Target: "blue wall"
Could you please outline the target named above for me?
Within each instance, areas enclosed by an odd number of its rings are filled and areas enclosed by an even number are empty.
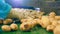
[[[38,0],[6,0],[6,2],[10,4],[11,5],[13,6],[11,7],[15,7],[26,6],[37,7],[38,7],[38,2],[37,4]]]

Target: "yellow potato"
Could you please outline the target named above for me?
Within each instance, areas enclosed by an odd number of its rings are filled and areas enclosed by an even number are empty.
[[[55,16],[56,21],[57,20],[60,20],[60,16]]]
[[[43,18],[41,17],[43,16],[38,16],[39,19]]]
[[[27,23],[30,24],[31,27],[29,28],[34,28],[32,27],[36,26],[37,22],[33,20],[33,21]]]
[[[23,22],[27,22],[29,20],[27,19],[21,19],[22,24]]]
[[[11,30],[10,26],[6,25],[4,25],[1,27],[3,31],[11,31]]]
[[[10,24],[14,21],[11,19],[7,19],[3,21],[3,24]]]
[[[46,29],[48,31],[53,31],[55,27],[54,25],[48,25]]]
[[[49,25],[51,24],[49,19],[48,16],[42,16],[41,23],[40,25],[44,28],[45,28]]]
[[[60,25],[60,20],[58,20],[58,24]]]
[[[10,25],[11,29],[14,30],[18,30],[18,25],[13,23],[13,24]]]
[[[52,23],[52,25],[56,26],[57,24],[58,26],[58,21],[57,20],[53,20]]]
[[[34,19],[33,22],[34,20],[36,24],[40,24],[41,23],[41,19]]]
[[[22,23],[29,22],[30,22],[34,19],[22,19],[21,21]]]
[[[43,14],[45,13],[43,12],[37,12],[36,18],[37,16],[40,20],[41,19]]]
[[[31,21],[35,24],[38,24],[39,20],[38,22],[39,19],[35,19]]]
[[[22,23],[20,26],[20,30],[22,31],[26,31],[30,30],[31,26],[31,24],[26,23]]]
[[[55,14],[56,16],[55,12],[52,12],[48,15],[50,16],[48,17],[55,18]]]
[[[56,18],[49,18],[50,22],[53,22],[55,19]]]
[[[57,25],[53,32],[55,34],[60,34],[60,25]]]
[[[22,23],[20,26],[20,30],[25,31],[27,31],[34,27],[36,25],[36,21],[32,20],[34,21]]]

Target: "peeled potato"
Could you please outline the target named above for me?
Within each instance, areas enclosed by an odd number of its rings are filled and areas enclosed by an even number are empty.
[[[4,25],[1,27],[3,31],[11,31],[11,30],[10,26],[6,25]]]
[[[55,27],[56,26],[50,25],[48,25],[46,29],[48,31],[53,31]]]
[[[56,27],[53,32],[55,34],[60,34],[60,25],[56,26]]]
[[[14,24],[14,23],[10,25],[11,29],[14,30],[18,30],[18,28],[17,24]]]
[[[49,25],[51,24],[49,19],[48,16],[42,16],[41,22],[40,25],[44,28],[45,28]]]
[[[10,24],[14,21],[11,19],[8,19],[4,20],[3,24]]]

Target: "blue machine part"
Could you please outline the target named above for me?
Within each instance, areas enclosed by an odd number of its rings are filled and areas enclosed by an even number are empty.
[[[11,9],[11,7],[7,2],[6,4],[4,0],[0,0],[0,19],[5,19],[9,13]]]

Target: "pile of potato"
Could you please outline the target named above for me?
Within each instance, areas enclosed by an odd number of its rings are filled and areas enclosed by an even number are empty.
[[[28,31],[34,27],[35,26],[36,26],[38,18],[37,20],[35,19],[21,19],[23,20],[21,25],[20,26],[20,30],[24,31]]]
[[[23,9],[21,9],[17,8],[19,9],[15,8],[13,9],[12,9],[8,17],[6,18],[17,18],[21,21],[21,25],[19,27],[20,30],[23,31],[28,31],[35,27],[38,23],[42,28],[46,28],[47,31],[53,31],[54,34],[60,34],[60,16],[58,16],[54,13],[56,12],[50,12],[50,14],[46,16],[42,14],[44,14],[44,12],[38,12],[35,10]],[[0,20],[0,24],[4,23],[2,24],[5,24],[1,27],[3,31],[9,31],[14,30],[18,30],[18,28],[17,24],[13,23],[13,20],[11,19],[7,19],[3,20]],[[6,24],[10,24],[10,26],[8,25]],[[22,11],[23,11],[23,12],[22,13]]]
[[[53,31],[54,34],[58,34],[59,33],[60,34],[59,32],[60,32],[59,28],[60,28],[60,16],[58,16],[55,14],[55,12],[51,12],[48,16],[45,16],[42,14],[42,15],[40,15],[40,18],[38,17],[38,18],[21,19],[22,24],[20,25],[20,30],[22,30],[22,31],[30,30],[32,28],[38,24],[41,25],[43,28],[46,28],[47,31]],[[57,29],[58,28],[58,30]],[[26,26],[26,27],[25,26]],[[33,27],[32,26],[33,26]],[[58,31],[58,32],[57,32]]]
[[[1,19],[0,22],[0,24],[4,24],[5,25],[10,24],[14,21],[11,19],[4,19],[6,20]]]
[[[18,28],[17,24],[13,24],[15,23],[11,24],[10,26],[8,25],[4,25],[0,28],[4,31],[9,31],[13,30],[15,30],[13,31],[18,30]]]
[[[35,10],[29,9],[25,9],[13,8],[10,12],[7,18],[17,18],[21,20],[22,19],[29,17],[35,18],[36,17],[40,17],[40,15],[41,15],[45,12],[40,13],[42,12],[38,12]]]
[[[11,19],[6,19],[4,20],[0,20],[0,24],[3,24],[1,27],[2,30],[5,31],[17,30],[18,30],[18,28],[17,24],[13,23],[13,20]],[[10,27],[9,25],[10,23]]]

